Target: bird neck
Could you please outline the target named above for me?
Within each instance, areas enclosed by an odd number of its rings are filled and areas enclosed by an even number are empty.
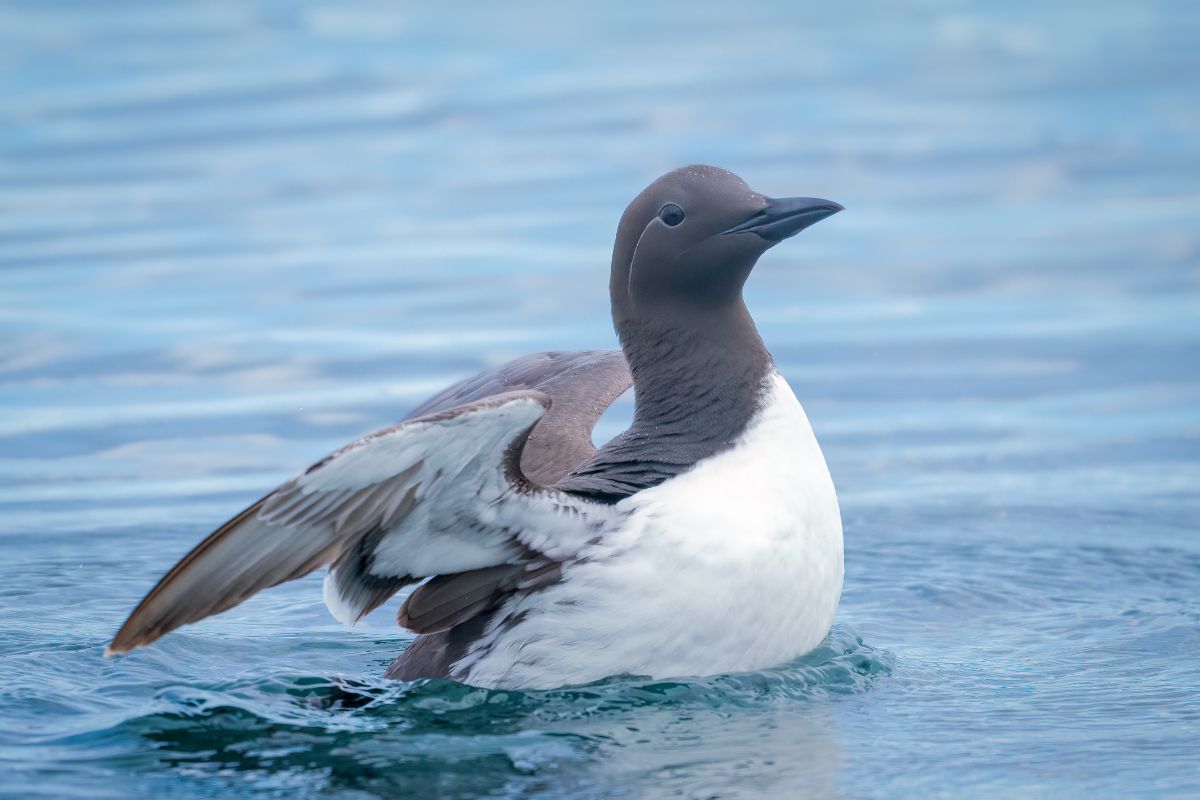
[[[559,488],[610,503],[654,486],[691,469],[698,462],[733,447],[762,406],[768,378],[775,367],[740,298],[733,307],[715,311],[615,316],[617,331],[634,380],[635,412],[632,425],[559,483]]]
[[[706,439],[736,437],[757,409],[766,377],[775,366],[741,298],[727,307],[689,315],[659,314],[619,321],[618,334],[633,377],[635,397],[634,427],[645,433],[678,436],[687,432]]]

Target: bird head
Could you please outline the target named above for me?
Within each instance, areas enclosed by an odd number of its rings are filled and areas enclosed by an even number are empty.
[[[701,312],[740,303],[743,286],[760,256],[775,245],[844,208],[833,201],[810,197],[770,198],[752,190],[739,176],[712,166],[696,165],[671,171],[654,181],[632,201],[623,214],[618,229],[612,262],[611,289],[614,317],[619,329],[622,319],[638,318],[684,310]]]

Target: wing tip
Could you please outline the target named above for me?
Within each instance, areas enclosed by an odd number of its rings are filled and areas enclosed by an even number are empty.
[[[153,635],[147,637],[144,633],[140,634],[129,629],[129,619],[113,637],[106,647],[103,654],[105,659],[128,653],[133,650],[153,642],[158,637]]]
[[[109,659],[119,655],[126,654],[139,646],[138,644],[125,642],[120,641],[121,636],[117,636],[106,646],[102,654],[104,659]]]

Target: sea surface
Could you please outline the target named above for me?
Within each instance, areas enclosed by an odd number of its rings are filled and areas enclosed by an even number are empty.
[[[0,1],[0,796],[7,798],[913,798],[1196,798],[1200,788],[1200,6],[1190,0],[974,2],[471,4]],[[529,351],[614,346],[605,289],[613,231],[623,206],[660,172],[693,161],[730,167],[766,194],[829,196],[848,210],[768,253],[746,293],[765,340],[808,411],[838,487],[845,521],[846,585],[835,628],[818,651],[763,673],[661,680],[631,675],[542,693],[482,690],[446,682],[389,683],[380,674],[411,637],[394,624],[395,601],[352,629],[338,625],[322,606],[319,574],[277,588],[126,657],[103,660],[101,649],[152,582],[214,526],[338,444],[394,421],[446,383]],[[598,440],[617,433],[632,411],[627,397],[601,421]]]

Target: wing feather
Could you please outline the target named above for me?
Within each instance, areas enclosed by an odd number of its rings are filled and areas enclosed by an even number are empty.
[[[551,401],[539,391],[523,390],[497,395],[406,421],[352,443],[287,482],[220,527],[177,563],[146,596],[119,630],[106,652],[120,653],[149,643],[175,628],[233,607],[262,589],[302,576],[369,542],[368,561],[376,561],[383,542],[402,539],[405,547],[389,549],[387,566],[371,575],[393,579],[389,586],[370,585],[346,598],[356,617],[378,605],[402,584],[440,572],[439,559],[450,571],[496,565],[513,559],[523,551],[504,527],[481,522],[497,501],[529,491],[517,465],[524,441]],[[463,525],[464,519],[478,528],[470,537],[437,534]],[[353,589],[347,581],[340,588]]]
[[[399,618],[419,632],[444,631],[498,605],[509,592],[532,590],[558,579],[559,563],[595,535],[595,526],[579,508],[588,502],[549,487],[593,452],[591,427],[611,402],[631,385],[630,374],[620,351],[547,352],[527,356],[459,383],[429,400],[398,425],[364,437],[318,461],[220,527],[169,571],[131,614],[105,653],[123,652],[148,643],[178,627],[235,606],[258,591],[331,564],[325,587],[326,602],[338,618],[352,623],[409,584],[434,576],[410,595]]]

